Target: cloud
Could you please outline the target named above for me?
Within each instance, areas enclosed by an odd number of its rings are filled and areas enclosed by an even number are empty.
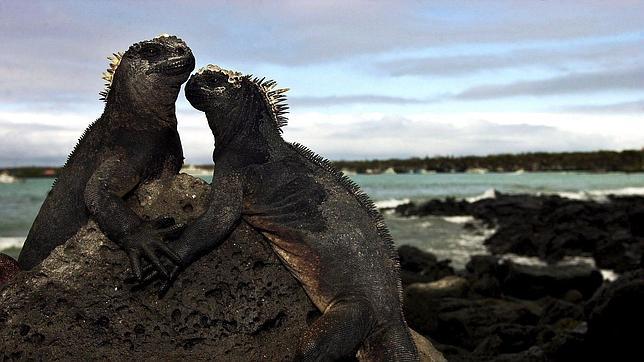
[[[77,130],[35,123],[28,123],[16,124],[0,121],[0,167],[27,165],[62,165],[73,148],[80,134]]]
[[[397,104],[401,105],[408,104],[421,104],[429,102],[427,100],[412,98],[377,95],[362,94],[364,95],[323,96],[325,97],[291,97],[289,100],[293,105],[306,107],[343,105],[354,104]]]
[[[285,140],[302,143],[329,159],[356,159],[446,155],[481,155],[498,153],[540,151],[564,151],[641,148],[644,137],[644,123],[638,118],[615,119],[604,116],[595,118],[581,114],[561,115],[531,114],[482,114],[470,115],[448,114],[419,114],[412,117],[376,114],[344,114],[328,115],[314,112],[294,114],[285,131]],[[26,165],[62,165],[92,117],[88,116],[72,118],[65,114],[54,116],[47,113],[11,114],[0,112],[0,167]],[[181,111],[178,115],[180,135],[187,163],[211,163],[214,140],[203,113],[195,111]],[[585,127],[565,127],[567,117]],[[606,121],[612,125],[609,133],[605,128]],[[7,122],[7,116],[11,116],[17,121]],[[538,124],[539,120],[550,124]]]
[[[377,68],[394,76],[413,75],[450,76],[461,75],[493,70],[512,69],[527,67],[535,67],[555,69],[564,69],[579,65],[592,66],[609,66],[613,68],[640,64],[644,56],[644,43],[641,39],[617,42],[613,39],[609,41],[602,41],[597,44],[570,46],[546,46],[542,45],[519,49],[484,53],[423,57],[407,57],[378,63]]]
[[[589,104],[569,106],[561,109],[561,110],[569,112],[576,112],[591,113],[595,114],[600,113],[606,113],[610,114],[615,113],[629,113],[644,114],[644,98],[639,100],[607,104]]]
[[[356,159],[446,155],[478,155],[538,151],[558,151],[591,150],[613,148],[627,148],[634,145],[622,142],[611,135],[605,135],[599,132],[587,133],[574,132],[553,126],[539,125],[522,123],[518,120],[513,123],[498,123],[491,120],[476,119],[454,122],[452,117],[424,116],[414,119],[398,116],[380,116],[352,117],[348,115],[335,115],[307,114],[295,118],[291,124],[300,126],[294,128],[290,126],[285,129],[285,139],[302,143],[322,155],[331,159]]]
[[[567,74],[562,76],[542,80],[520,81],[507,84],[497,84],[472,87],[454,95],[453,98],[464,100],[479,100],[520,96],[543,96],[576,93],[586,93],[619,90],[644,90],[644,67],[636,68]]]

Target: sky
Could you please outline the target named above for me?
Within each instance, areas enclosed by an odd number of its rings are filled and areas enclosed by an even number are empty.
[[[84,129],[102,114],[104,103],[98,99],[104,84],[99,75],[107,68],[107,55],[166,32],[183,38],[192,49],[199,67],[210,63],[276,80],[281,87],[287,87],[291,112],[283,138],[300,143],[333,160],[449,155],[478,155],[540,151],[571,151],[641,149],[644,145],[644,0],[585,0],[563,1],[536,0],[418,1],[113,1],[42,1],[1,0],[0,9],[0,167],[35,165],[62,165]],[[177,114],[186,163],[211,163],[213,140],[204,115],[190,107],[182,91],[177,102]]]

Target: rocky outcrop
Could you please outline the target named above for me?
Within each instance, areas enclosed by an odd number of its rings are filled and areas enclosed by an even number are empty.
[[[497,229],[484,243],[493,254],[505,254],[509,253],[528,256],[534,256],[551,263],[557,262],[566,256],[584,256],[593,257],[598,267],[623,272],[640,268],[644,250],[644,197],[610,197],[604,202],[566,199],[558,196],[508,195],[497,192],[494,198],[483,199],[472,203],[456,199],[433,200],[420,204],[410,203],[396,207],[396,213],[405,216],[445,215],[472,215]]]
[[[644,323],[644,273],[640,270],[627,273],[614,282],[602,282],[600,273],[595,269],[585,266],[529,266],[507,261],[491,255],[478,255],[472,257],[466,268],[436,281],[411,283],[404,290],[405,312],[410,326],[430,339],[449,361],[519,361],[632,360],[638,353],[641,328]],[[418,250],[418,254],[429,260],[427,252]],[[414,248],[405,247],[405,253],[412,255]]]
[[[447,260],[439,261],[435,255],[421,250],[415,247],[407,245],[403,245],[398,248],[398,252],[400,264],[402,284],[407,285],[414,283],[435,281],[447,276],[454,274],[454,269],[449,265],[451,261]]]
[[[259,234],[243,223],[217,251],[202,258],[184,271],[164,299],[158,300],[153,284],[146,289],[132,291],[123,281],[128,274],[128,263],[123,252],[103,235],[94,223],[90,223],[63,246],[56,248],[52,255],[33,271],[20,274],[0,291],[0,355],[9,359],[67,359],[72,353],[75,359],[142,360],[168,359],[257,360],[285,360],[293,356],[296,341],[307,326],[307,318],[316,315],[316,311],[298,284],[282,266]],[[205,210],[209,193],[208,184],[186,175],[180,175],[171,182],[156,182],[140,188],[127,202],[146,220],[170,215],[180,222],[190,222]]]
[[[644,323],[644,270],[637,270],[623,275],[615,281],[602,287],[585,306],[586,313],[588,320],[588,350],[600,360],[607,360],[634,361],[641,358],[642,330]]]
[[[20,273],[0,290],[0,360],[67,360],[71,356],[77,360],[292,360],[300,337],[308,326],[319,314],[297,282],[283,266],[259,233],[242,223],[221,246],[186,269],[163,299],[157,297],[155,283],[142,290],[126,285],[123,281],[129,274],[127,261],[123,252],[103,235],[91,221],[33,271]],[[182,174],[173,179],[142,185],[126,202],[144,219],[151,220],[171,215],[177,222],[189,223],[205,211],[209,195],[209,186],[201,180]],[[414,338],[426,361],[443,361],[441,354],[423,337],[416,334]]]

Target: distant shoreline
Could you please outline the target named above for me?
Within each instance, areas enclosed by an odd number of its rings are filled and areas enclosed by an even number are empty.
[[[539,172],[590,172],[595,173],[618,172],[644,172],[644,149],[642,150],[574,152],[549,153],[543,152],[512,154],[502,154],[483,156],[460,156],[416,157],[404,159],[365,160],[349,161],[342,160],[331,162],[338,168],[348,174],[420,174],[443,173],[485,173],[489,172],[506,173]],[[56,177],[60,171],[61,167],[44,167],[26,166],[23,167],[0,168],[0,173],[5,173],[17,177]],[[211,163],[204,165],[184,165],[185,172],[190,173],[199,172],[212,172],[214,167]]]

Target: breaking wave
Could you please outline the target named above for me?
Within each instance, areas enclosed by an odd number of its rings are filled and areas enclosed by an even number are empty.
[[[410,198],[406,198],[402,199],[392,199],[376,201],[374,202],[375,206],[379,209],[391,209],[395,208],[400,205],[406,204],[410,202]]]
[[[0,251],[17,248],[16,249],[22,248],[23,245],[25,241],[26,237],[0,237]]]

